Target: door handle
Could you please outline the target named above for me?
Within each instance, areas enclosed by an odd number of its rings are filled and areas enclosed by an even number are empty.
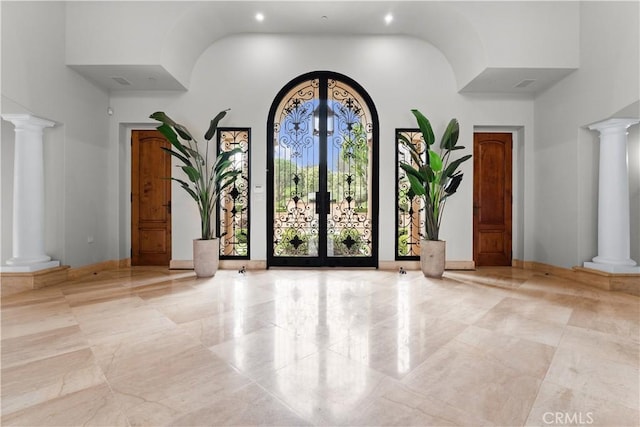
[[[324,200],[322,200],[320,196],[320,192],[316,192],[315,195],[316,195],[315,204],[315,210],[316,214],[320,215],[321,213],[321,205],[325,206],[324,207],[325,213],[326,216],[328,213],[328,207],[330,203],[330,192],[325,192],[324,195],[325,195]]]
[[[315,195],[315,213],[319,215],[320,213],[321,204],[320,201],[320,192],[316,192]]]

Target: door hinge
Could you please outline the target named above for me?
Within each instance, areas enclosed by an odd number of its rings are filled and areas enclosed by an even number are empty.
[[[133,195],[131,191],[130,196],[130,201],[132,204],[133,200]]]

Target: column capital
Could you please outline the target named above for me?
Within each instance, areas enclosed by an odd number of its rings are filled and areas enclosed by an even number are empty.
[[[640,123],[640,119],[636,118],[612,118],[589,125],[588,129],[592,130],[596,130],[602,133],[613,133],[624,132],[630,127],[636,124]]]
[[[28,114],[2,114],[2,119],[9,122],[13,123],[16,129],[26,129],[39,130],[48,127],[53,127],[57,124],[52,121]]]

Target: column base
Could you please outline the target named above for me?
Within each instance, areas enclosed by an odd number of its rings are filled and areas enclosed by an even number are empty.
[[[46,255],[42,255],[34,257],[12,257],[6,261],[6,265],[11,266],[21,266],[35,264],[43,263],[51,261],[51,257],[45,254]]]
[[[594,262],[584,262],[583,267],[589,269],[597,270],[609,273],[616,274],[640,274],[640,266],[626,265],[621,265],[609,264]]]
[[[68,280],[69,266],[56,266],[58,267],[44,269],[34,272],[0,272],[0,280],[1,284],[0,291],[3,298],[18,293],[28,291],[58,284]]]
[[[59,267],[61,262],[56,260],[51,260],[51,261],[20,265],[6,265],[0,266],[0,272],[5,273],[29,273],[47,269]]]

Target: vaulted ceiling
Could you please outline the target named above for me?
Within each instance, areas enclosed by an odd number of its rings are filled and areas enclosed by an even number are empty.
[[[210,45],[228,36],[240,34],[292,34],[348,36],[406,36],[421,39],[439,48],[451,65],[461,92],[519,93],[534,94],[547,88],[579,67],[579,2],[494,2],[382,1],[248,1],[160,2],[67,2],[67,64],[108,90],[188,90],[191,71],[199,57]],[[257,12],[265,17],[261,22],[255,19]]]

